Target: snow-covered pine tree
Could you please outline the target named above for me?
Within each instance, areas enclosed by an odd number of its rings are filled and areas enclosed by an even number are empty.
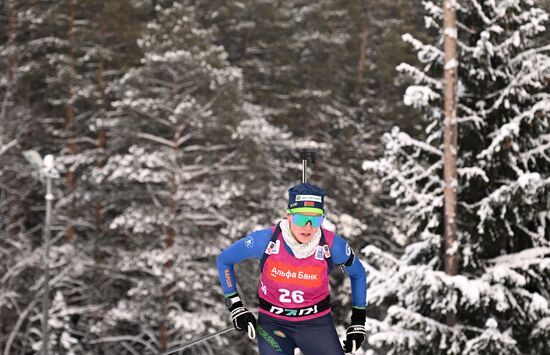
[[[459,354],[463,353],[504,354],[542,354],[549,348],[550,286],[550,140],[549,126],[550,96],[547,89],[550,78],[549,45],[535,46],[536,40],[546,29],[548,14],[530,0],[507,1],[469,0],[458,2],[459,76],[458,226],[459,250],[461,257],[459,275],[451,277],[443,273],[442,224],[443,193],[442,130],[442,10],[439,2],[425,1],[427,29],[437,34],[434,44],[425,44],[409,35],[402,37],[414,47],[423,66],[419,68],[403,63],[397,68],[415,82],[406,90],[405,103],[422,111],[427,125],[425,136],[416,139],[396,127],[384,136],[386,149],[384,157],[374,162],[365,162],[365,168],[375,170],[390,189],[392,197],[405,212],[399,228],[413,240],[401,260],[370,268],[369,302],[387,308],[383,322],[370,321],[371,330],[370,343],[393,354]],[[365,250],[368,261],[381,259],[381,252],[371,248]],[[453,315],[457,322],[452,328],[446,325],[447,315]]]
[[[33,169],[23,157],[22,150],[37,149],[43,154],[51,151],[52,145],[43,128],[49,126],[47,118],[40,110],[46,100],[36,99],[40,94],[47,92],[48,60],[50,56],[60,52],[62,41],[54,34],[45,30],[45,23],[52,5],[48,2],[30,2],[11,0],[3,4],[7,17],[2,19],[2,25],[7,24],[6,38],[2,38],[0,50],[2,79],[0,79],[0,142],[2,167],[0,175],[0,212],[1,218],[0,227],[1,271],[0,288],[0,331],[3,335],[0,339],[1,353],[25,352],[42,342],[41,300],[44,290],[42,247],[44,188],[35,176]],[[51,288],[57,287],[62,277],[50,281]],[[54,269],[52,273],[56,274],[59,269]],[[63,262],[55,266],[63,267]]]
[[[113,252],[113,244],[106,241],[108,227],[110,220],[104,216],[109,216],[110,191],[107,185],[97,185],[89,178],[95,167],[102,166],[108,154],[114,154],[120,147],[110,145],[110,117],[114,111],[110,104],[114,97],[112,86],[113,82],[122,76],[121,66],[137,62],[139,58],[134,36],[138,13],[129,0],[123,0],[115,2],[101,0],[92,2],[77,1],[75,5],[75,23],[74,34],[77,50],[74,60],[73,100],[74,118],[73,128],[77,137],[73,153],[63,155],[65,165],[73,170],[73,191],[70,198],[71,203],[66,207],[72,211],[73,228],[77,242],[75,246],[76,257],[70,258],[77,269],[86,268],[79,275],[71,275],[73,281],[64,283],[64,287],[52,292],[52,297],[62,292],[63,301],[69,310],[59,313],[62,329],[75,337],[77,341],[63,342],[57,341],[58,346],[70,346],[64,351],[86,351],[99,352],[102,344],[89,343],[94,335],[89,332],[97,319],[103,316],[102,308],[95,305],[109,302],[114,297],[108,286],[119,274],[105,268],[105,261]],[[64,316],[72,310],[87,310],[78,316]],[[50,317],[56,317],[55,311]]]
[[[141,65],[130,69],[117,85],[120,97],[112,106],[117,109],[116,123],[111,129],[114,134],[110,144],[125,148],[123,152],[111,156],[102,167],[97,169],[93,177],[95,183],[105,185],[113,192],[110,201],[105,201],[113,218],[109,228],[119,235],[110,242],[125,250],[112,256],[112,266],[126,275],[113,285],[117,292],[112,292],[113,306],[93,331],[98,335],[111,335],[139,339],[139,344],[133,345],[138,352],[165,350],[182,341],[224,326],[227,322],[219,316],[224,304],[211,298],[212,290],[218,283],[216,270],[211,261],[218,251],[218,242],[223,235],[218,230],[231,222],[231,198],[242,195],[246,186],[232,185],[236,175],[244,170],[238,158],[239,141],[234,138],[239,124],[246,116],[242,101],[242,75],[239,69],[230,65],[224,48],[214,43],[216,27],[203,28],[196,20],[196,9],[189,1],[156,7],[156,20],[149,23],[139,43],[144,55]],[[123,353],[127,351],[120,342],[105,347],[110,352]],[[131,275],[141,275],[138,281]]]
[[[356,157],[366,154],[365,138],[368,134],[366,119],[359,114],[362,110],[357,103],[360,99],[348,93],[358,85],[358,67],[363,7],[357,3],[334,1],[319,1],[315,3],[298,0],[279,4],[253,1],[233,2],[211,2],[203,4],[204,21],[221,24],[220,38],[230,53],[230,60],[243,69],[245,76],[245,86],[251,102],[265,113],[266,120],[276,126],[282,126],[292,134],[292,138],[300,143],[311,141],[318,143],[319,155],[317,166],[311,170],[311,181],[323,186],[328,190],[330,196],[340,196],[331,205],[333,218],[338,219],[340,214],[359,215],[365,212],[358,203],[363,192],[361,175],[352,173],[360,168],[362,161]],[[286,186],[299,181],[300,165],[296,163],[286,164]],[[287,150],[285,159],[298,163],[297,153],[290,155]],[[236,44],[234,38],[243,38]]]

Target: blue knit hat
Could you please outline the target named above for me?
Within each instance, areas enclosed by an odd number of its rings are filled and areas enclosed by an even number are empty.
[[[324,215],[324,197],[327,193],[321,188],[307,183],[303,183],[289,189],[288,209],[290,213],[310,212]]]

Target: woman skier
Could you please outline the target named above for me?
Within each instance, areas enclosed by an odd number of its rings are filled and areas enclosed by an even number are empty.
[[[366,339],[365,321],[366,317],[366,272],[346,240],[321,226],[325,216],[324,205],[325,190],[308,183],[303,183],[289,189],[287,217],[271,228],[252,232],[226,249],[219,255],[217,263],[221,285],[234,327],[240,331],[246,331],[252,340],[258,332],[258,347],[261,355],[282,354],[293,355],[296,347],[306,355],[334,355],[355,352]],[[328,273],[338,264],[350,276],[352,293],[352,308],[351,325],[347,329],[343,349],[340,344],[331,315],[329,282]],[[234,264],[249,258],[260,258],[261,281],[258,289],[259,303],[258,325],[254,316],[243,304],[237,292]]]

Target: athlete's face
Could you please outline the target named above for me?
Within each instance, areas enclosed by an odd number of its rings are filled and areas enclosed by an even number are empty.
[[[301,243],[308,243],[314,236],[317,232],[320,227],[313,227],[311,223],[308,223],[304,226],[298,226],[292,222],[292,215],[288,213],[287,218],[291,231],[295,238]],[[318,214],[307,212],[309,213],[300,213],[309,216],[318,216]]]

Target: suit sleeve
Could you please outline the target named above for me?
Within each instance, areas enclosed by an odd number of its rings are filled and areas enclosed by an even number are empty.
[[[271,229],[266,229],[253,232],[233,244],[221,252],[217,259],[217,266],[219,275],[219,279],[225,296],[231,295],[237,293],[236,279],[234,271],[234,265],[243,260],[251,258],[261,258],[271,238]]]
[[[365,308],[367,304],[367,279],[366,272],[358,257],[354,253],[350,246],[342,237],[335,235],[331,248],[331,253],[334,263],[341,265],[349,277],[351,282],[352,296],[352,306],[356,308]]]

